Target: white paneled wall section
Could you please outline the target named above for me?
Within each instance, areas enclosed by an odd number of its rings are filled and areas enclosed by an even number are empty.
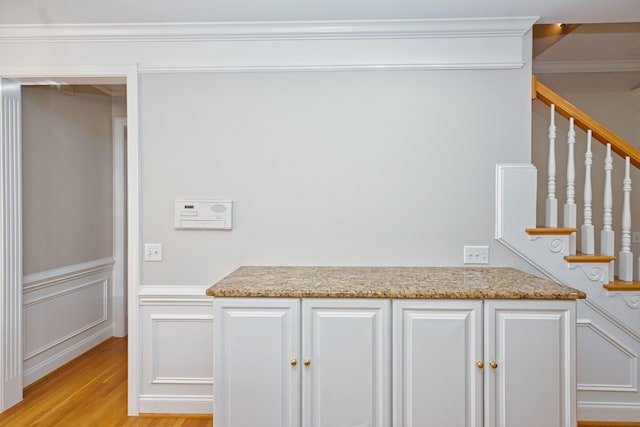
[[[204,288],[194,287],[171,288],[167,287],[145,287],[140,297],[143,342],[142,349],[140,412],[147,413],[211,413],[213,395],[213,311],[212,298],[206,297]]]
[[[24,385],[28,385],[61,366],[113,335],[112,302],[112,281],[113,259],[107,258],[24,276],[23,300],[24,330]]]

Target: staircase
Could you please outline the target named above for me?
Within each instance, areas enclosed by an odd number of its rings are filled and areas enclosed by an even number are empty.
[[[631,251],[631,167],[640,168],[640,151],[623,140],[534,78],[532,94],[535,102],[542,102],[550,107],[548,144],[549,152],[545,172],[530,164],[498,164],[496,170],[496,239],[517,254],[550,279],[584,291],[588,298],[578,301],[577,341],[578,355],[577,371],[579,420],[640,421],[640,281],[634,281],[640,274],[634,267],[636,260]],[[561,170],[566,182],[566,199],[559,213],[557,195],[557,149],[568,162]],[[556,144],[556,119],[569,121],[566,144]],[[612,172],[614,167],[624,170],[624,177],[617,183]],[[544,217],[543,226],[537,227],[536,212]],[[606,149],[592,150],[591,144],[603,143]],[[603,189],[602,193],[593,197],[593,188]],[[576,138],[576,127],[587,133]],[[543,190],[539,198],[537,191],[539,181]],[[585,160],[576,168],[576,158]],[[592,177],[603,176],[601,181],[592,181]],[[595,150],[601,152],[604,158],[594,155]],[[580,210],[575,199],[581,199]],[[614,199],[621,208],[615,209]]]

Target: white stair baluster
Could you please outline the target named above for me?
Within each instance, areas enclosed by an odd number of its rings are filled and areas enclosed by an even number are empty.
[[[612,188],[611,177],[613,166],[613,160],[611,154],[611,145],[607,144],[605,163],[604,167],[605,171],[604,197],[603,200],[603,228],[601,232],[601,254],[612,256],[614,255],[614,232],[612,226]],[[614,269],[613,260],[610,262],[608,282],[613,281],[614,277]]]
[[[549,148],[547,174],[547,197],[545,201],[545,227],[557,228],[557,201],[555,191],[556,193],[556,172],[555,149],[556,130],[555,121],[555,106],[553,103],[551,107],[549,131]]]
[[[630,156],[625,157],[625,175],[623,181],[623,204],[622,213],[621,236],[621,249],[619,255],[618,274],[620,281],[633,281],[633,255],[631,251],[631,218],[630,195],[632,187],[632,181],[630,177]]]
[[[584,193],[584,207],[583,218],[584,222],[581,228],[581,252],[584,254],[591,255],[595,254],[595,237],[594,226],[592,222],[592,193],[591,166],[593,162],[593,155],[591,149],[592,130],[587,130],[587,146],[585,154],[585,170]]]
[[[566,228],[577,228],[577,208],[575,202],[575,155],[574,157],[575,137],[574,118],[570,118],[568,135],[567,136],[568,149],[567,168],[566,174],[567,178],[566,203],[564,205],[564,219],[563,226]],[[570,234],[569,247],[569,255],[576,255],[576,232]]]

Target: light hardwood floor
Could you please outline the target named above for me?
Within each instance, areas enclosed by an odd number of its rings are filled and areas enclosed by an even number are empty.
[[[640,422],[611,422],[589,421],[578,421],[578,427],[640,427]]]
[[[26,388],[24,392],[24,400],[14,407],[0,414],[0,427],[13,427],[35,426],[44,427],[52,426],[71,427],[116,427],[129,426],[138,427],[147,426],[170,427],[213,427],[213,419],[211,415],[142,415],[138,417],[127,417],[127,338],[111,338],[63,367]]]

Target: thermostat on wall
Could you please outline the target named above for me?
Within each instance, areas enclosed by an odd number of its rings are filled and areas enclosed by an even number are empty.
[[[174,225],[176,229],[224,229],[228,230],[232,229],[232,208],[233,202],[229,200],[175,200],[174,217]]]

